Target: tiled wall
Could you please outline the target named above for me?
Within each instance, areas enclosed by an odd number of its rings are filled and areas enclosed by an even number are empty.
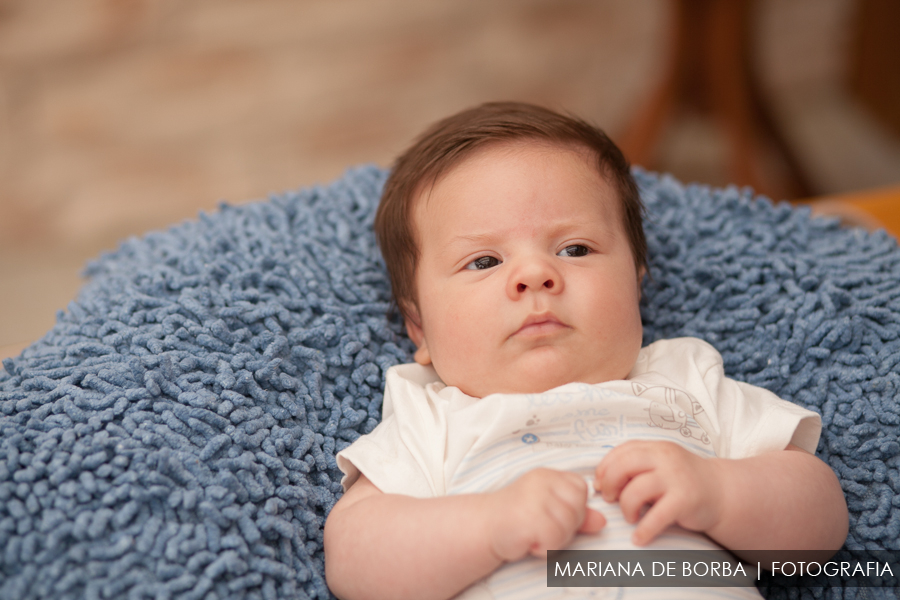
[[[213,209],[220,200],[239,202],[337,177],[348,166],[366,161],[386,165],[426,124],[468,105],[495,99],[521,99],[572,111],[603,126],[615,137],[664,72],[673,0],[0,0],[0,355],[39,337],[79,287],[78,269],[89,258],[123,239]],[[858,112],[849,111],[839,87],[853,20],[854,0],[759,0],[755,6],[758,55],[768,94],[822,192],[878,185],[900,171],[900,147]],[[663,167],[684,178],[723,184],[721,140],[707,123],[688,120],[663,139]]]
[[[0,4],[0,119],[4,132],[0,147],[0,237],[45,237],[81,245],[99,237],[108,240],[191,216],[222,199],[237,201],[336,177],[349,164],[372,161],[385,164],[428,122],[470,104],[490,99],[523,98],[574,110],[615,130],[649,82],[647,75],[659,66],[666,15],[665,1],[601,2],[562,0],[455,0],[449,3],[408,0],[15,0]]]

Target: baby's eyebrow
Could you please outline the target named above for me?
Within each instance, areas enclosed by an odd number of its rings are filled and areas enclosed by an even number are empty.
[[[495,235],[484,233],[475,233],[471,234],[467,234],[457,235],[450,239],[447,245],[453,245],[463,243],[482,243],[489,242],[494,239]]]
[[[449,239],[444,249],[449,252],[458,246],[481,245],[490,245],[500,239],[502,239],[509,233],[504,231],[493,231],[491,232],[476,232],[456,235]],[[560,236],[564,236],[576,231],[585,229],[585,221],[574,221],[566,220],[555,223],[548,223],[544,229],[544,234],[551,237]],[[608,227],[606,223],[597,223],[601,231],[607,231]]]
[[[453,236],[440,248],[439,253],[449,257],[453,257],[460,252],[468,252],[472,246],[489,246],[496,237],[495,235],[484,233],[475,233],[471,234],[464,234]]]

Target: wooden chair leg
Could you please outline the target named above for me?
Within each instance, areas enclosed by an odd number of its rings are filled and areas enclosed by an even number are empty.
[[[766,107],[751,61],[750,27],[754,0],[678,0],[675,9],[669,66],[662,81],[650,98],[640,109],[619,139],[623,152],[633,162],[653,169],[656,163],[655,151],[665,127],[684,109],[695,110],[712,115],[725,135],[729,147],[728,167],[730,180],[741,185],[748,185],[775,198],[806,196],[810,194],[810,186],[797,159]],[[775,151],[783,160],[785,172],[776,177],[766,164],[765,154]]]

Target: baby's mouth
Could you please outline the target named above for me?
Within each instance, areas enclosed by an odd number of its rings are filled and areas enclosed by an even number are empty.
[[[529,316],[523,323],[518,330],[513,333],[511,337],[538,337],[552,334],[565,329],[570,328],[551,313],[541,313]]]

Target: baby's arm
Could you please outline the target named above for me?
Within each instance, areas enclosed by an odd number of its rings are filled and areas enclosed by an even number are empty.
[[[519,559],[528,554],[545,555],[547,550],[563,547],[578,532],[596,532],[605,524],[602,515],[587,508],[587,485],[582,477],[569,473],[538,468],[526,474],[508,486],[492,493],[459,495],[424,499],[382,492],[363,475],[331,510],[325,526],[326,577],[331,591],[344,600],[360,598],[421,599],[451,597],[506,562]]]
[[[796,447],[742,459],[702,458],[671,442],[631,441],[614,448],[597,466],[595,484],[607,501],[618,500],[626,519],[632,523],[641,520],[632,537],[638,545],[645,545],[670,524],[676,523],[687,529],[703,532],[725,547],[734,550],[838,550],[845,541],[848,529],[848,515],[846,502],[835,474],[823,461]],[[649,510],[641,518],[641,509],[650,504]]]

